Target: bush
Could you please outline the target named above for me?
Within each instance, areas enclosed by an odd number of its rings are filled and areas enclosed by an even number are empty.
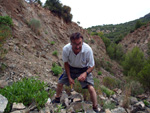
[[[36,105],[38,109],[39,109],[44,106],[48,98],[48,94],[44,89],[46,86],[44,82],[41,82],[41,81],[34,78],[23,78],[21,81],[15,82],[11,85],[13,86],[8,86],[3,89],[0,89],[0,93],[8,99],[8,104],[6,109],[5,112],[10,112],[11,106],[14,102],[21,103],[22,103],[26,106],[29,106],[34,100],[36,103]]]
[[[107,87],[111,89],[118,87],[116,88],[121,88],[121,86],[122,82],[120,80],[110,77],[107,76],[103,78],[103,84]]]
[[[55,44],[55,41],[51,41],[50,44],[53,45]]]
[[[111,43],[110,39],[105,37],[102,38],[102,39],[105,44],[106,48],[107,50],[107,48]]]
[[[36,19],[32,19],[31,21],[30,19],[29,25],[34,32],[39,33],[39,30],[41,26],[40,21]]]
[[[100,71],[99,70],[98,75],[102,75],[102,72]]]
[[[116,44],[112,43],[107,47],[107,53],[110,57],[111,59],[115,59],[115,54]]]
[[[58,51],[56,50],[54,51],[53,51],[52,55],[56,56],[57,58],[58,54]]]
[[[63,71],[61,67],[55,63],[53,63],[52,67],[52,71],[54,74],[54,76],[58,76],[61,72],[62,74],[62,70]]]
[[[150,61],[148,61],[148,62],[144,67],[138,74],[138,78],[141,83],[146,87],[149,89],[150,87]]]
[[[0,25],[4,25],[11,26],[13,25],[12,19],[8,16],[0,16]]]
[[[11,28],[9,26],[1,25],[0,26],[0,46],[7,38],[11,37]]]
[[[124,74],[128,76],[138,77],[136,75],[140,72],[144,65],[145,64],[144,53],[141,51],[140,50],[138,47],[134,47],[136,48],[133,48],[133,50],[128,52],[125,56],[125,59],[122,63],[123,68],[124,70]]]
[[[103,108],[106,109],[110,109],[110,110],[115,108],[116,107],[115,103],[108,101],[110,102],[105,101],[107,102],[104,102]]]
[[[137,81],[135,80],[133,80],[129,82],[124,86],[131,89],[131,94],[132,96],[136,96],[141,94],[144,93],[144,89],[141,84]]]
[[[107,96],[108,97],[109,97],[114,94],[114,91],[113,91],[109,89],[104,86],[101,86],[102,93],[103,91]]]
[[[65,5],[63,6],[60,2],[59,0],[46,0],[44,7],[48,8],[51,12],[59,17],[62,17],[64,21],[68,23],[69,22],[71,22],[72,18],[72,14],[70,14],[71,10],[71,8],[70,7]]]

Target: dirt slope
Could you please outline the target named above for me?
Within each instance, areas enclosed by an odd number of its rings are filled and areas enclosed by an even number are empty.
[[[57,78],[52,76],[51,69],[53,61],[54,62],[55,62],[63,67],[63,64],[61,56],[63,46],[69,42],[69,37],[72,33],[77,32],[77,31],[82,33],[84,37],[84,39],[92,48],[94,52],[94,56],[97,62],[98,61],[99,62],[103,60],[103,62],[110,62],[112,66],[111,65],[111,69],[116,76],[118,76],[122,75],[121,73],[121,69],[116,62],[112,62],[106,54],[106,51],[105,46],[102,40],[98,37],[91,37],[86,30],[83,29],[75,23],[74,22],[66,24],[63,20],[53,15],[49,10],[45,9],[40,6],[36,4],[32,4],[32,5],[27,3],[23,0],[13,0],[13,2],[9,0],[1,0],[0,3],[0,15],[4,16],[8,15],[13,19],[13,23],[14,25],[12,29],[12,34],[13,32],[12,38],[8,39],[4,46],[4,48],[6,48],[8,52],[2,62],[6,64],[7,68],[1,75],[4,76],[0,79],[14,80],[14,81],[18,80],[23,77],[27,76],[39,76],[41,79],[47,81],[45,82],[53,81],[57,80]],[[33,19],[35,19],[40,21],[40,29],[36,32],[30,28],[28,23]],[[110,75],[110,73],[105,70],[101,67],[99,67],[99,70],[94,69],[94,76],[97,76],[97,71],[102,71],[103,75]],[[57,57],[52,55],[53,51],[58,51],[58,55]],[[53,40],[55,43],[53,46],[51,43]]]

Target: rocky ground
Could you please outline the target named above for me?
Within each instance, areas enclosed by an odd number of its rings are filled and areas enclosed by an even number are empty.
[[[82,94],[79,93],[74,90],[69,94],[67,94],[66,91],[63,91],[60,101],[60,102],[58,105],[57,103],[53,104],[51,102],[54,98],[55,97],[49,98],[48,98],[47,102],[43,108],[39,111],[37,108],[35,103],[34,102],[28,107],[25,106],[21,103],[13,103],[11,111],[11,113],[60,113],[95,113],[92,108],[92,104],[91,101],[85,101]],[[147,96],[149,95],[139,95],[136,97],[129,96],[122,92],[122,90],[118,89],[114,89],[115,93],[109,97],[107,97],[104,93],[100,95],[98,95],[98,102],[99,102],[98,106],[100,113],[150,113],[150,106],[146,106],[143,101],[145,100],[149,102],[150,102],[150,97]],[[3,112],[7,105],[8,101],[4,96],[0,95],[0,101],[1,105],[0,108],[0,112]],[[55,84],[51,83],[53,84],[49,84],[48,88],[46,88],[47,92],[49,89],[55,89],[56,91],[56,82]],[[7,85],[8,84],[3,81],[3,84]],[[105,101],[105,104],[102,103]]]

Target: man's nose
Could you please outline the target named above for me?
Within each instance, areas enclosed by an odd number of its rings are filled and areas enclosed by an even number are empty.
[[[78,49],[81,47],[78,45],[75,47]]]

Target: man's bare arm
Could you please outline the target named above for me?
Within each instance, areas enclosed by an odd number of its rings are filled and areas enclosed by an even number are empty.
[[[69,65],[68,62],[65,62],[64,64],[65,70],[67,74],[69,81],[70,84],[74,84],[74,80],[71,78]]]
[[[93,67],[89,67],[86,72],[82,73],[78,78],[79,81],[84,81],[86,79],[87,75],[87,73],[91,73],[93,71],[94,67],[93,65]]]

